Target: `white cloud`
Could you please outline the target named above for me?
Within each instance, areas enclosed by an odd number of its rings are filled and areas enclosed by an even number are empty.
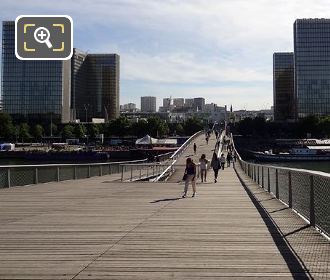
[[[21,14],[68,14],[72,16],[77,30],[86,31],[87,35],[100,40],[84,40],[84,44],[77,46],[84,49],[103,51],[118,51],[121,56],[122,69],[121,74],[124,89],[126,81],[137,81],[136,87],[141,83],[153,83],[152,88],[156,94],[163,92],[172,84],[177,84],[178,90],[183,90],[183,85],[191,92],[196,85],[196,90],[200,90],[200,85],[209,83],[221,88],[230,81],[232,96],[239,96],[239,104],[250,103],[249,98],[241,92],[250,92],[245,83],[256,83],[256,89],[252,92],[262,99],[272,100],[272,54],[276,51],[293,51],[293,22],[297,18],[329,17],[330,0],[255,0],[251,1],[243,0],[86,0],[75,1],[61,0],[54,1],[38,0],[23,1],[19,0],[2,0],[0,14],[1,20],[12,19]],[[109,34],[98,34],[100,26],[104,30],[110,29]],[[116,35],[111,34],[112,27],[116,29]],[[214,91],[206,88],[208,92]]]

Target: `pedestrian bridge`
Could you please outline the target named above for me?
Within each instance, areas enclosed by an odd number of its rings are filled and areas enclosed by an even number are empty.
[[[282,186],[282,172],[277,172],[274,192],[271,179],[259,179],[273,172],[256,166],[249,166],[236,162],[235,169],[231,166],[220,172],[218,182],[214,184],[211,169],[208,174],[206,183],[197,182],[197,197],[191,199],[191,188],[187,198],[182,199],[182,169],[178,168],[166,182],[122,182],[120,173],[83,179],[0,189],[0,279],[186,279],[330,279],[330,243],[325,234],[329,226],[329,210],[325,207],[321,228],[316,229],[319,218],[314,209],[314,221],[308,218],[313,217],[312,213],[298,214],[290,208],[294,202],[295,193],[291,191],[291,205],[281,202]],[[202,134],[190,143],[197,143],[197,154],[194,155],[191,145],[182,152],[176,163],[180,167],[189,155],[196,163],[203,152],[210,160],[215,144],[215,136],[211,137],[208,146]],[[324,200],[329,206],[329,196],[324,195]],[[311,200],[302,202],[311,205]]]

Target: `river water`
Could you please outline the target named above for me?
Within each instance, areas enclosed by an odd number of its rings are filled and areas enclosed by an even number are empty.
[[[278,162],[266,163],[266,165],[280,166],[294,168],[305,169],[309,170],[320,171],[328,173],[330,173],[330,162],[328,161],[311,161],[309,162]]]

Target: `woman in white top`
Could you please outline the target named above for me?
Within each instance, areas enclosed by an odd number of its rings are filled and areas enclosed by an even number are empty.
[[[209,161],[206,159],[206,155],[204,154],[203,153],[200,159],[199,158],[200,166],[201,176],[201,180],[202,182],[206,182],[207,169],[207,165]]]

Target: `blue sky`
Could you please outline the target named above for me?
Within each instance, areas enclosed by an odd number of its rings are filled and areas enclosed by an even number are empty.
[[[160,106],[163,97],[205,97],[208,103],[214,102],[221,106],[233,104],[234,109],[258,109],[267,108],[272,105],[272,54],[276,51],[293,51],[293,23],[296,18],[330,18],[330,1],[326,0],[210,0],[85,0],[78,1],[60,0],[55,1],[39,0],[1,0],[0,13],[0,20],[14,20],[18,15],[29,14],[68,14],[74,19],[74,47],[94,53],[102,52],[117,53],[121,56],[121,104],[133,102],[140,106],[140,95],[156,95]]]

